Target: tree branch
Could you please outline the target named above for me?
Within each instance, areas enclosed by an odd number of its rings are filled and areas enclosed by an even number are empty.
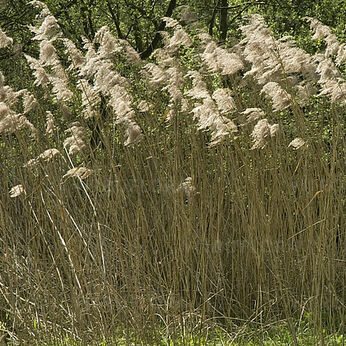
[[[214,8],[210,22],[209,28],[209,32],[208,30],[210,36],[214,35],[213,34],[213,29],[215,22],[216,15],[218,10],[218,8],[220,1],[215,0],[214,3]]]
[[[161,36],[159,32],[160,31],[161,31],[165,28],[165,24],[166,25],[164,21],[161,21],[159,25],[156,29],[156,33],[151,43],[147,48],[146,50],[140,53],[142,59],[144,59],[148,58],[151,54],[159,45],[161,41]],[[176,0],[171,0],[168,6],[167,10],[165,14],[165,17],[169,17],[172,15],[173,11],[176,6]]]
[[[114,23],[117,31],[118,37],[121,39],[125,38],[124,37],[120,27],[120,23],[118,13],[115,13],[111,5],[110,0],[107,0],[107,6]]]
[[[227,37],[228,27],[228,8],[227,10],[228,4],[228,0],[221,0],[221,6],[222,6],[220,10],[220,36],[219,41],[221,42],[225,42]]]
[[[245,11],[251,6],[262,2],[253,2],[255,3],[250,3],[245,6],[230,20],[229,24],[233,23],[238,17],[242,15],[243,12]]]
[[[77,0],[71,0],[69,3],[65,4],[60,4],[61,7],[60,8],[55,14],[55,17],[60,17],[60,16],[63,12],[65,15],[68,11],[68,9],[75,5],[77,5]]]

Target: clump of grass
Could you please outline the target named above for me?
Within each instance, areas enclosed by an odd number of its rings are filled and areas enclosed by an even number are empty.
[[[166,340],[190,341],[190,335],[207,335],[208,330],[241,331],[244,325],[268,326],[273,321],[286,320],[290,341],[298,345],[300,336],[294,322],[309,312],[318,341],[326,338],[325,329],[344,334],[345,235],[342,226],[344,199],[343,162],[345,81],[342,74],[343,44],[340,49],[311,56],[296,47],[292,39],[275,40],[260,16],[254,14],[242,28],[244,39],[232,48],[221,48],[203,31],[197,36],[177,22],[169,19],[165,46],[154,53],[149,62],[143,61],[127,42],[116,38],[105,26],[97,32],[94,41],[85,40],[83,52],[63,37],[57,22],[44,4],[34,1],[42,10],[33,31],[40,44],[39,58],[25,57],[33,72],[32,89],[16,91],[6,84],[0,73],[0,157],[3,169],[0,211],[0,307],[1,329],[15,342],[51,340],[51,335],[61,335],[77,342],[114,339],[118,330],[133,338],[159,344],[163,336],[158,326],[164,326]],[[2,47],[13,42],[1,31]],[[191,56],[185,60],[186,49]]]

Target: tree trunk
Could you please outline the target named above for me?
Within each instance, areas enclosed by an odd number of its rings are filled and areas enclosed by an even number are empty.
[[[220,11],[220,34],[219,41],[223,43],[224,42],[226,41],[228,28],[228,0],[221,0],[220,3],[221,6]]]
[[[145,51],[141,52],[141,58],[144,59],[148,58],[151,54],[159,45],[161,41],[161,34],[158,32],[164,30],[165,26],[165,22],[161,21],[160,25],[156,29],[157,33],[155,35],[154,39]],[[166,13],[165,12],[165,17],[169,17],[172,15],[173,11],[176,6],[176,0],[171,0],[168,6]]]

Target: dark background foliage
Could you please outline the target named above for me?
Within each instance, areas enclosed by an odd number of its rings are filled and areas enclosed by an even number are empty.
[[[65,35],[77,43],[81,43],[81,37],[85,36],[90,39],[101,26],[108,25],[118,37],[129,40],[135,49],[142,54],[151,47],[158,31],[163,30],[163,24],[161,20],[163,16],[179,16],[184,6],[188,5],[196,14],[199,21],[217,38],[224,42],[230,34],[234,34],[242,19],[243,14],[257,12],[263,15],[266,21],[277,34],[290,34],[300,41],[304,41],[312,34],[308,34],[308,26],[302,19],[306,16],[312,16],[334,29],[341,42],[345,39],[345,21],[346,5],[344,1],[338,0],[301,1],[297,0],[284,1],[280,0],[254,1],[224,0],[167,0],[161,1],[151,0],[44,0],[59,22]],[[23,52],[30,53],[33,49],[30,39],[31,35],[26,25],[34,21],[36,10],[29,4],[29,0],[0,0],[0,25],[9,36],[14,38],[15,42],[22,45]],[[1,64],[10,56],[2,51]]]
[[[159,32],[165,28],[161,18],[167,16],[181,18],[182,12],[188,5],[198,20],[221,44],[225,43],[229,45],[233,43],[233,39],[240,36],[239,27],[246,13],[261,13],[275,34],[279,36],[288,34],[294,36],[299,45],[311,53],[320,48],[321,43],[317,41],[312,42],[309,27],[303,18],[307,16],[315,17],[333,29],[342,43],[345,39],[346,11],[346,2],[339,0],[310,0],[306,1],[294,0],[287,1],[277,0],[256,1],[226,0],[110,0],[44,0],[53,14],[57,18],[65,37],[71,38],[81,49],[83,36],[91,39],[101,26],[106,25],[120,38],[128,40],[135,49],[141,53],[142,58],[148,58],[153,50],[160,46],[161,40]],[[31,4],[29,0],[0,0],[0,26],[8,36],[13,38],[15,44],[14,49],[3,49],[0,53],[0,70],[6,71],[7,83],[17,88],[27,87],[31,79],[22,52],[35,57],[38,50],[31,40],[32,34],[28,28],[29,23],[34,24],[37,11]]]

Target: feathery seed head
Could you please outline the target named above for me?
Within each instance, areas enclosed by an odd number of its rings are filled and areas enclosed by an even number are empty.
[[[207,85],[206,84],[203,80],[202,75],[197,71],[189,71],[186,75],[192,79],[193,88],[185,92],[185,94],[193,99],[201,99],[210,97],[210,95],[207,89]]]
[[[228,113],[232,112],[236,110],[236,106],[232,96],[232,93],[230,89],[225,88],[221,88],[216,90],[215,90],[212,96],[216,103],[221,114]]]
[[[339,67],[342,64],[346,63],[346,44],[344,43],[340,45],[338,50],[336,59],[336,63]]]
[[[186,196],[188,199],[195,195],[197,192],[196,193],[196,188],[193,184],[193,181],[191,177],[188,177],[178,186],[177,191],[178,192],[183,192]]]
[[[248,124],[253,121],[255,121],[265,116],[265,114],[263,110],[259,108],[247,108],[246,110],[240,113],[246,116],[246,121],[243,125]]]
[[[38,140],[38,131],[32,123],[23,115],[20,115],[18,121],[19,119],[19,126],[18,128],[19,130],[26,127],[27,128],[30,130],[32,138],[36,140]]]
[[[320,78],[318,82],[321,84],[323,84],[338,77],[340,74],[338,70],[334,64],[330,59],[326,58],[322,55],[315,55],[315,60],[318,61],[318,66],[316,70],[317,73],[319,74]]]
[[[96,32],[95,37],[93,42],[96,43],[100,43],[100,47],[98,51],[98,55],[103,58],[108,58],[112,56],[113,54],[120,53],[123,49],[119,42],[119,40],[111,34],[107,26],[103,26]]]
[[[215,41],[210,41],[206,46],[203,53],[200,55],[202,60],[208,68],[210,72],[217,72],[223,75],[232,75],[236,73],[244,68],[243,62],[238,55],[234,53],[230,53],[225,49],[218,47]]]
[[[38,165],[40,161],[44,161],[48,162],[50,161],[56,156],[61,153],[56,149],[54,148],[52,149],[48,149],[46,150],[37,157],[37,158],[29,160],[24,166],[26,168],[30,168],[34,167]]]
[[[68,149],[69,154],[74,154],[81,151],[86,148],[86,135],[83,127],[81,127],[79,123],[77,122],[76,122],[71,124],[71,128],[70,126],[65,132],[71,134],[71,136],[65,139],[64,144],[63,142],[64,147],[69,147],[69,151]]]
[[[36,0],[33,0],[28,3],[28,4],[34,7],[41,9],[49,10],[46,4],[40,1]]]
[[[121,76],[115,71],[112,68],[112,64],[110,60],[101,60],[96,68],[96,72],[94,76],[94,90],[108,96],[110,96],[114,91],[113,89],[117,87],[127,87],[128,83],[127,79]]]
[[[3,133],[13,133],[21,128],[23,124],[20,120],[20,116],[14,113],[4,102],[0,102],[0,134]]]
[[[137,142],[143,137],[142,132],[140,128],[136,122],[132,120],[126,122],[126,130],[127,138],[125,142],[124,143],[125,146],[128,146]]]
[[[144,66],[144,67],[142,71],[147,77],[150,85],[154,87],[158,87],[158,86],[163,84],[169,80],[169,77],[165,71],[155,64],[153,63],[149,63]]]
[[[304,105],[305,102],[309,100],[311,96],[316,94],[317,93],[317,89],[314,85],[313,83],[306,81],[303,80],[303,81],[296,85],[295,87],[296,91],[296,95],[299,101]]]
[[[55,129],[54,119],[53,115],[50,111],[46,111],[46,128],[45,133],[48,135],[54,134],[53,133]]]
[[[17,91],[17,92],[13,90],[10,86],[7,85],[1,88],[0,89],[0,100],[7,103],[8,106],[11,107],[15,106],[18,102],[19,97],[20,97],[24,94],[25,90],[25,89]]]
[[[23,113],[25,114],[35,109],[38,105],[38,103],[36,99],[30,92],[26,91],[25,90],[23,101],[23,105],[24,111]]]
[[[4,102],[0,102],[0,120],[6,116],[10,113],[10,109],[9,108]]]
[[[10,193],[10,197],[13,198],[17,197],[23,194],[26,194],[24,187],[23,188],[22,184],[18,184],[20,185],[17,185],[11,188],[10,192],[8,193]]]
[[[59,150],[52,148],[53,149],[48,149],[44,151],[44,152],[39,155],[39,158],[49,161],[57,155],[60,154]]]
[[[183,28],[180,25],[175,27],[175,30],[173,35],[170,39],[168,45],[165,46],[165,49],[171,52],[175,52],[176,51],[182,46],[189,47],[192,45],[192,40]]]
[[[55,17],[45,12],[44,14],[46,15],[40,27],[38,29],[37,27],[29,26],[29,28],[35,35],[33,39],[38,41],[45,40],[51,41],[55,40],[59,37],[61,36],[60,29],[60,28]]]
[[[279,124],[272,124],[274,125],[270,125],[270,136],[272,137],[276,136],[276,135],[279,131],[280,129]]]
[[[133,48],[127,40],[119,40],[120,43],[123,47],[125,56],[129,61],[130,62],[134,64],[141,64],[142,62],[142,60],[139,53]]]
[[[0,72],[0,88],[2,88],[3,87],[5,82],[5,78],[1,71]]]
[[[24,55],[29,64],[30,68],[33,70],[33,74],[35,78],[35,82],[34,83],[37,87],[41,85],[42,87],[47,88],[49,83],[49,78],[47,74],[39,61],[34,58],[26,54]]]
[[[85,48],[87,48],[87,52],[85,56],[85,63],[81,68],[79,74],[81,77],[90,78],[95,74],[98,69],[101,59],[101,58],[96,52],[93,46],[89,42],[84,45]]]
[[[251,134],[254,143],[252,147],[251,146],[251,150],[258,149],[262,149],[265,147],[266,143],[265,139],[269,136],[273,137],[274,136],[275,136],[279,129],[279,125],[277,124],[270,125],[267,119],[262,119],[257,122]]]
[[[314,18],[310,17],[305,17],[306,21],[310,23],[310,27],[314,32],[312,39],[323,39],[330,35],[331,33],[331,31],[329,27],[324,25],[318,20]]]
[[[205,130],[209,129],[211,133],[211,139],[210,146],[214,146],[222,141],[225,137],[231,133],[237,132],[237,126],[233,122],[233,121],[219,114],[218,108],[215,103],[211,97],[203,99],[202,105],[197,103],[192,111],[190,112],[194,114],[194,119],[196,119],[198,124],[198,130]]]
[[[166,23],[166,27],[169,28],[173,28],[180,24],[179,23],[178,21],[170,17],[163,17],[162,20],[163,21]]]
[[[66,179],[72,177],[77,177],[83,180],[87,178],[93,173],[94,173],[94,170],[86,168],[87,167],[77,167],[69,170],[63,175],[62,179]]]
[[[291,95],[283,89],[281,87],[278,83],[274,82],[269,82],[263,86],[261,93],[265,93],[265,95],[271,99],[272,99],[274,112],[275,111],[279,111],[284,109],[290,106],[291,102]]]
[[[227,136],[231,133],[235,133],[238,131],[237,127],[233,121],[223,116],[218,116],[210,127],[211,131],[211,142],[208,144],[212,147],[218,144],[224,140],[226,136]]]
[[[229,53],[225,50],[220,48],[218,48],[216,52],[217,52],[217,61],[219,70],[222,75],[232,75],[238,72],[244,68],[243,62],[242,61],[238,55],[234,53]]]
[[[101,102],[101,98],[99,92],[98,92],[96,87],[90,84],[88,80],[84,79],[80,79],[77,84],[78,89],[81,91],[82,95],[82,106],[83,108],[82,113],[85,119],[91,118],[98,115],[98,106]]]
[[[299,138],[296,138],[289,143],[288,147],[291,147],[296,150],[299,149],[305,145],[306,143],[303,139],[298,137]]]
[[[40,55],[39,60],[43,67],[44,66],[53,66],[59,62],[58,55],[57,56],[56,50],[51,41],[43,40],[40,43]]]
[[[69,59],[71,62],[70,68],[69,66],[68,70],[81,69],[85,64],[85,59],[82,53],[80,52],[72,41],[66,38],[62,40],[65,46]]]
[[[8,37],[5,33],[5,32],[2,31],[0,27],[0,49],[3,48],[7,47],[8,46],[13,44],[13,39]]]
[[[342,78],[336,78],[338,79],[328,81],[323,85],[323,89],[319,94],[318,96],[328,95],[330,98],[332,103],[341,102],[342,105],[346,105],[346,83],[344,79]]]
[[[141,100],[137,107],[137,110],[138,108],[139,112],[144,113],[150,111],[151,107],[147,101],[145,100]]]
[[[73,92],[69,89],[67,85],[67,81],[64,79],[58,78],[60,77],[51,76],[50,79],[51,83],[53,87],[52,90],[53,94],[58,101],[67,101],[71,100],[74,96]]]

